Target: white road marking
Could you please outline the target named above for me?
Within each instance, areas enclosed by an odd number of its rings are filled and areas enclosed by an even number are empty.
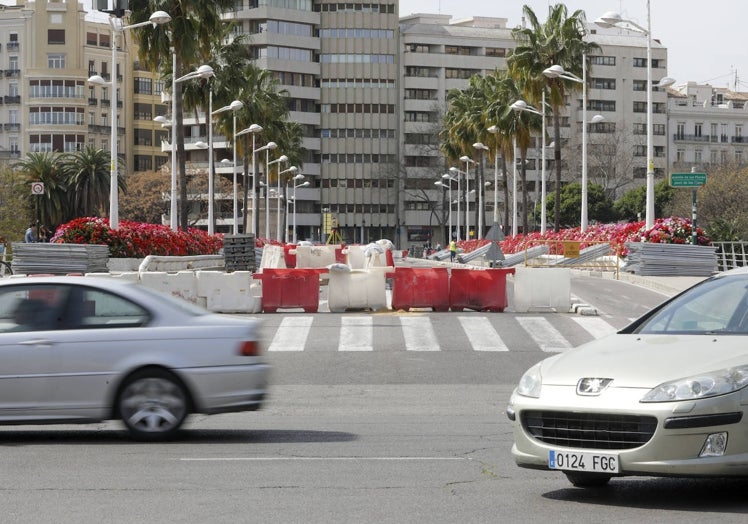
[[[342,316],[342,321],[338,351],[373,351],[373,317],[369,316]]]
[[[598,339],[616,332],[618,330],[602,318],[596,317],[585,316],[575,317],[577,316],[571,318],[596,339]]]
[[[294,316],[286,316],[282,321],[267,351],[285,351],[283,352],[303,351],[310,331],[313,320],[313,316]]]
[[[259,462],[264,461],[368,461],[471,461],[471,457],[191,457],[181,457],[178,461],[191,462],[218,462],[241,461],[255,461]]]
[[[540,347],[542,351],[549,352],[560,352],[571,348],[572,346],[560,332],[546,319],[542,317],[517,317],[517,321]]]
[[[405,341],[406,350],[411,351],[439,351],[440,348],[429,317],[407,316],[400,317],[402,329]]]
[[[494,328],[487,317],[465,316],[460,316],[458,318],[467,336],[474,351],[508,351],[508,348]]]

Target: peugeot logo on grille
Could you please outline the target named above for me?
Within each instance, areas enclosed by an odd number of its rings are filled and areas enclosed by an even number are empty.
[[[609,378],[581,378],[577,385],[577,394],[584,396],[596,396],[601,394],[614,379]]]

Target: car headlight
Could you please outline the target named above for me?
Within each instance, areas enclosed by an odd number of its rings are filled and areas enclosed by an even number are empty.
[[[539,398],[541,390],[542,378],[540,371],[540,364],[537,364],[531,368],[522,376],[516,389],[516,393],[523,396],[535,398]]]
[[[713,397],[738,391],[748,385],[748,366],[741,366],[711,372],[704,374],[685,378],[661,384],[651,390],[642,398],[640,402],[660,402],[690,400]]]

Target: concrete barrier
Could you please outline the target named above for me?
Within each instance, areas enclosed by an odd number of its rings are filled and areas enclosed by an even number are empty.
[[[374,311],[387,309],[387,302],[385,280],[386,272],[379,269],[367,270],[342,270],[331,267],[328,275],[328,307],[331,312],[341,312],[353,309],[366,309]]]
[[[516,268],[514,279],[514,290],[513,309],[517,312],[527,312],[533,309],[552,309],[558,311],[568,311],[571,306],[571,293],[570,284],[571,270],[567,268],[536,268],[520,266]]]
[[[198,297],[205,299],[207,309],[214,312],[227,313],[258,313],[262,310],[261,297],[261,285],[253,280],[252,273],[248,271],[238,271],[231,273],[226,273],[215,271],[201,271],[195,273],[197,293]]]
[[[144,258],[137,269],[140,273],[153,271],[158,272],[175,272],[185,270],[212,269],[222,269],[225,264],[224,257],[220,255],[173,256],[162,256],[150,255]]]
[[[334,245],[312,246],[304,246],[300,245],[296,247],[296,268],[324,268],[337,262],[335,254],[335,250],[340,248],[340,246]]]

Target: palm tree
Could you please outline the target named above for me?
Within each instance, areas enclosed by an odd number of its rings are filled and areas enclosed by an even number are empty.
[[[545,23],[541,24],[532,9],[526,4],[523,8],[524,18],[528,20],[530,27],[518,27],[511,31],[517,45],[507,61],[511,76],[522,83],[524,92],[528,100],[537,106],[541,103],[543,89],[549,89],[549,101],[553,114],[555,181],[554,230],[558,231],[560,227],[561,160],[560,111],[565,105],[565,95],[568,91],[580,89],[580,84],[559,78],[551,79],[544,76],[543,71],[553,65],[561,65],[565,70],[581,77],[583,56],[592,50],[600,48],[595,43],[585,42],[586,20],[584,11],[580,10],[574,11],[569,17],[567,8],[563,3],[548,7],[548,17]]]
[[[176,122],[177,136],[171,140],[176,143],[180,186],[180,227],[186,230],[188,226],[187,201],[187,191],[185,163],[182,92],[181,84],[172,81],[208,61],[214,45],[224,35],[221,14],[235,6],[235,0],[195,0],[188,2],[181,0],[130,0],[131,24],[147,21],[152,12],[159,10],[167,11],[171,17],[170,24],[132,29],[139,43],[139,60],[152,71],[160,71],[164,77],[171,80],[171,95],[176,98],[176,114],[171,116]],[[175,67],[171,71],[172,55]]]
[[[110,152],[86,146],[84,150],[59,156],[60,170],[69,189],[71,218],[78,216],[91,216],[104,215],[107,208],[110,195],[110,165],[111,159]],[[119,176],[117,180],[119,189],[125,191],[127,186],[124,177]]]
[[[29,152],[25,158],[14,164],[13,168],[21,171],[25,176],[28,183],[41,181],[44,185],[44,193],[35,197],[37,201],[33,203],[37,211],[37,219],[41,224],[56,225],[64,222],[68,212],[67,203],[67,186],[63,177],[59,170],[57,160],[58,154],[49,152]]]

